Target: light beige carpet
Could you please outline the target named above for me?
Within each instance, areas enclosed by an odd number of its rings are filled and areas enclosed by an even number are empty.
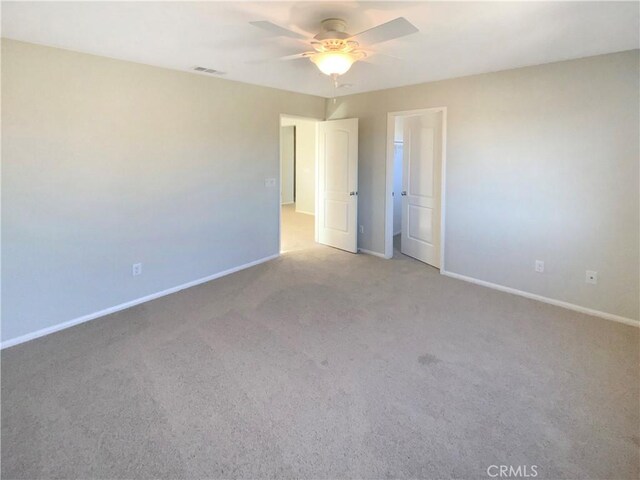
[[[440,276],[436,270],[399,254],[388,260],[315,246],[283,255],[274,261],[6,350],[2,352],[2,478],[317,478],[486,478],[490,465],[536,466],[537,478],[638,479],[639,338],[637,329]]]

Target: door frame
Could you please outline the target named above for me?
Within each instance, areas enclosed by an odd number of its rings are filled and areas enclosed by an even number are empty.
[[[281,130],[283,118],[297,119],[318,122],[326,121],[322,118],[308,117],[294,114],[280,113],[278,119],[278,152],[277,175],[276,179],[278,188],[278,196],[277,200],[278,210],[277,218],[278,226],[278,254],[282,254],[281,236],[282,236],[282,217],[281,213],[282,209],[281,198],[282,193],[281,176],[281,161],[280,157],[281,147]],[[316,139],[315,166],[316,183],[317,184],[318,155],[317,148],[317,124],[315,131]],[[316,212],[314,224],[314,238],[317,243],[318,240],[317,213]],[[316,184],[315,200],[317,210],[317,186]],[[295,174],[294,176],[294,186],[295,184]]]
[[[445,272],[445,219],[446,179],[446,165],[447,114],[447,107],[432,107],[420,109],[392,112],[388,112],[387,117],[387,141],[386,164],[385,207],[385,252],[384,257],[388,259],[392,258],[393,254],[393,221],[394,199],[393,195],[395,123],[397,117],[414,116],[426,113],[442,112],[442,154],[440,204],[440,272]]]

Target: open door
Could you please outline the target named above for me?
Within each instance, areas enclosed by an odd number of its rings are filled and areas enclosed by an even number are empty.
[[[401,252],[407,255],[438,268],[440,267],[440,235],[442,155],[442,112],[426,112],[421,114],[404,118],[403,137],[403,176]]]
[[[318,122],[318,200],[317,217],[318,241],[323,244],[354,253],[357,253],[357,199],[358,183],[357,179],[358,157],[358,118]]]

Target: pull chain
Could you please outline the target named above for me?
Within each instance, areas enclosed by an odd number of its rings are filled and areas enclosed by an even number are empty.
[[[339,87],[338,80],[338,74],[332,74],[331,76],[333,80],[334,90],[333,104],[335,104],[337,99],[336,100],[338,85]]]

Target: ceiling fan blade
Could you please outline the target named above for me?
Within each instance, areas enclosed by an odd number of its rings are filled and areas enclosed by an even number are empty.
[[[307,58],[315,53],[316,52],[305,52],[297,54],[296,54],[280,57],[276,60],[283,61],[294,60],[298,59]]]
[[[252,25],[256,27],[271,33],[277,36],[284,36],[297,39],[307,39],[304,35],[298,33],[280,26],[268,21],[255,21],[253,22],[248,22]]]
[[[350,38],[357,41],[362,45],[367,46],[405,36],[415,33],[419,31],[416,27],[403,17],[400,17],[362,32]]]
[[[257,64],[273,62],[280,61],[286,61],[307,58],[316,52],[305,52],[281,57],[268,59],[250,60],[244,63],[251,64]]]
[[[366,57],[361,60],[366,63],[376,64],[380,64],[382,65],[386,64],[390,65],[397,64],[401,62],[405,62],[405,59],[395,56],[375,51],[366,51]]]

